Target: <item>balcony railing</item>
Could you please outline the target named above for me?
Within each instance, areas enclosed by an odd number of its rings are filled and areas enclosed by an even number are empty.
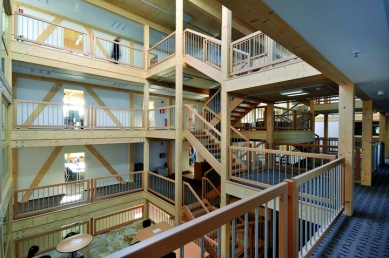
[[[184,29],[184,54],[187,54],[193,57],[210,65],[219,70],[221,70],[221,41],[219,40],[197,32],[189,29]]]
[[[140,49],[132,47],[128,45],[99,37],[95,36],[94,38],[93,51],[93,58],[100,59],[121,64],[130,66],[136,68],[140,68],[140,69],[144,68],[144,51]],[[118,60],[112,60],[113,46],[118,44],[119,52]]]
[[[94,118],[93,129],[143,129],[143,110],[137,109],[123,108],[107,107],[97,106],[93,106],[92,112]]]
[[[15,23],[14,38],[19,41],[32,43],[42,45],[47,47],[76,53],[89,56],[91,52],[90,46],[91,46],[90,36],[88,33],[64,26],[57,23],[38,18],[33,16],[16,12],[15,15]]]
[[[142,172],[131,172],[129,173],[86,180],[82,180],[52,185],[16,190],[14,192],[14,218],[16,219],[63,209],[80,205],[93,203],[102,200],[116,197],[120,195],[126,194],[137,191],[143,190]]]
[[[170,130],[175,128],[175,106],[166,106],[168,107],[164,107],[153,109],[149,109],[149,116],[148,114],[149,122],[149,129],[161,129]]]
[[[147,189],[148,191],[169,202],[174,204],[175,202],[175,181],[166,177],[157,174],[150,171],[148,171],[147,175],[149,180],[148,181]]]
[[[82,105],[74,105],[61,103],[36,101],[14,99],[14,128],[53,128],[57,129],[62,128],[62,129],[66,128],[91,129],[91,107]]]
[[[14,128],[22,129],[35,128],[43,128],[66,129],[72,128],[77,129],[143,129],[143,110],[126,108],[110,107],[97,106],[77,105],[49,102],[22,100],[14,99]],[[174,128],[174,112],[170,117],[169,128]],[[174,106],[167,107],[174,110]]]

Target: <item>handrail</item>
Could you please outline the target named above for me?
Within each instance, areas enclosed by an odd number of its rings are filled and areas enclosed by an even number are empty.
[[[172,105],[170,106],[166,106],[152,109],[148,109],[148,111],[160,110],[165,109],[174,108],[175,106],[176,105]]]
[[[15,11],[15,16],[19,16],[17,15],[23,16],[37,20],[51,24],[56,25],[56,26],[72,30],[80,33],[89,35],[90,34],[84,31],[79,30],[63,25],[60,24],[52,21],[47,20],[23,13],[21,13],[17,11],[16,13]],[[24,38],[23,39],[24,41]]]
[[[215,133],[219,136],[221,136],[221,133],[217,130],[207,121],[199,114],[195,112],[194,111],[194,115],[199,119],[205,124],[209,127],[212,128]],[[183,106],[189,109],[194,110],[187,104],[186,104]]]
[[[214,191],[215,190],[219,196],[220,195],[222,194],[220,192],[217,188],[208,178],[205,177],[201,178],[206,181],[210,184]]]
[[[212,41],[218,44],[222,44],[221,40],[219,40],[215,38],[209,36],[187,28],[188,29],[186,29],[182,32],[186,33],[184,32],[189,32],[197,35],[207,39],[207,40]]]
[[[176,33],[175,31],[173,32],[167,36],[163,39],[156,43],[155,45],[148,49],[148,51],[150,51],[157,47],[157,46],[167,40]]]
[[[230,45],[234,45],[241,42],[246,41],[251,38],[257,36],[264,33],[260,32],[262,31],[257,31],[255,32],[254,32],[242,38],[236,40],[230,43],[232,44]]]
[[[59,24],[54,22],[42,19],[29,15],[23,13],[16,12],[14,22],[15,20],[15,25],[14,38],[17,40],[30,42],[53,48],[79,53],[86,55],[90,55],[91,51],[90,46],[90,34],[82,31],[65,26]],[[37,38],[28,38],[32,36],[31,32],[34,32],[35,28],[31,28],[27,27],[26,30],[23,26],[24,22],[21,26],[22,31],[18,31],[19,27],[18,17],[23,21],[23,19],[32,19],[38,22],[38,25],[40,22],[53,26],[58,27],[62,30],[66,29],[71,31],[72,33],[76,33],[85,37],[84,40],[85,44],[79,44],[79,41],[70,42],[72,41],[65,41],[68,43],[73,45],[73,47],[67,47],[63,46],[64,41],[55,41],[51,40],[51,43],[47,43],[47,39],[43,38],[46,36],[48,37],[50,34],[45,35],[43,34]],[[33,23],[27,23],[27,26],[34,26]],[[27,33],[27,37],[23,36]],[[85,51],[83,50],[85,46]]]
[[[228,223],[234,219],[240,216],[244,213],[255,209],[263,204],[280,196],[286,196],[288,189],[287,183],[281,183],[267,189],[214,211],[204,215],[194,220],[192,220],[167,231],[161,233],[153,237],[141,242],[136,245],[121,250],[106,257],[108,258],[121,257],[157,257],[154,250],[158,249],[158,255],[166,254],[206,234],[212,230],[222,226]],[[281,256],[286,254],[282,253]]]
[[[198,196],[197,194],[193,189],[189,183],[185,182],[183,182],[183,190],[185,186],[188,187],[188,188],[196,199],[200,204],[206,213],[209,213],[208,209],[207,209],[202,201]],[[184,198],[183,199],[184,201]]]
[[[206,108],[210,102],[221,92],[221,87],[204,105]]]
[[[336,159],[336,155],[321,154],[307,153],[302,152],[298,155],[301,156],[309,158],[315,158],[332,160]],[[296,152],[286,151],[277,150],[265,149],[260,149],[261,152],[274,154],[289,155],[294,155],[295,153]],[[230,149],[235,150],[257,151],[259,150],[255,148],[253,148],[239,147],[231,146]]]
[[[148,182],[148,185],[146,187],[147,191],[148,191],[160,197],[161,198],[166,200],[172,203],[175,203],[174,190],[172,194],[173,194],[172,198],[168,197],[170,196],[166,196],[167,194],[164,195],[163,193],[157,191],[161,189],[154,189],[149,185],[152,184],[154,179],[151,177],[158,178],[158,180],[160,180],[168,182],[174,186],[172,188],[174,189],[175,182],[176,181],[160,175],[159,175],[148,170],[147,175],[149,179],[147,182]],[[166,188],[163,190],[167,190]]]

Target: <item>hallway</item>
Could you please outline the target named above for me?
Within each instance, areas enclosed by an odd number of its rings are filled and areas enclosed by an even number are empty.
[[[372,187],[362,186],[358,184],[354,184],[354,213],[352,217],[342,215],[326,237],[319,245],[311,257],[364,257],[389,257],[389,165],[381,165],[373,175],[373,180]]]

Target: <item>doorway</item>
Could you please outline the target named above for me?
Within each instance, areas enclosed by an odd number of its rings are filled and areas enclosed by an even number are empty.
[[[84,91],[67,89],[64,89],[64,97],[63,101],[65,105],[64,106],[64,121],[65,125],[77,126],[81,126],[84,125],[84,118],[85,112],[84,103],[85,105],[84,96]]]
[[[83,152],[78,152],[76,153],[65,153],[64,156],[65,163],[64,164],[64,172],[65,182],[83,180],[85,177],[84,172],[85,174],[85,153]]]

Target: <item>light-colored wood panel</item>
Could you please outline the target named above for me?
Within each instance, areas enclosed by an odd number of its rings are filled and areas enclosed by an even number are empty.
[[[19,146],[22,144],[21,141],[34,140],[46,140],[50,139],[55,140],[59,140],[63,139],[72,140],[107,138],[120,138],[124,137],[133,138],[137,138],[141,139],[145,137],[145,130],[127,130],[123,131],[119,130],[77,130],[77,134],[75,138],[75,130],[57,130],[53,131],[49,130],[11,130],[11,140],[20,142]]]
[[[93,146],[89,145],[84,145],[84,147],[90,151],[109,172],[113,175],[119,175],[119,174],[107,161]],[[121,177],[117,177],[114,179],[117,179],[121,184],[125,184],[126,183]]]
[[[367,101],[363,101],[363,110],[362,117],[363,115],[362,124],[362,174],[361,183],[362,185],[371,186],[372,182],[372,137],[373,119],[372,121],[373,115],[373,103],[372,99]]]
[[[28,188],[31,188],[39,186],[39,184],[48,170],[50,168],[54,161],[57,157],[61,150],[62,150],[63,146],[56,146],[53,151],[48,158],[42,167],[33,181]],[[27,202],[31,196],[33,192],[34,191],[27,191],[24,195],[21,201],[23,202]]]
[[[241,90],[258,86],[262,86],[280,82],[284,81],[288,81],[295,80],[299,78],[303,78],[322,74],[319,71],[303,61],[295,61],[285,65],[277,67],[270,68],[266,70],[235,78],[233,78],[227,81],[227,92]]]
[[[166,74],[171,72],[175,70],[175,55],[173,55],[171,56],[160,63],[148,69],[145,74],[145,78],[149,78],[161,73],[162,72]]]
[[[146,199],[150,202],[155,204],[161,209],[167,213],[170,214],[174,214],[175,210],[175,207],[171,204],[160,198],[159,198],[153,194],[148,192],[143,192],[144,196],[145,200]]]
[[[185,55],[184,58],[185,62],[189,65],[195,68],[199,71],[208,76],[214,80],[220,83],[222,79],[222,76],[221,71],[189,55]]]
[[[234,196],[239,198],[242,199],[259,192],[261,190],[247,186],[229,181],[227,181],[225,182],[226,194]]]
[[[90,139],[74,139],[52,140],[30,140],[21,142],[13,141],[11,143],[12,148],[18,148],[22,147],[26,148],[35,147],[42,147],[59,146],[57,145],[66,146],[74,146],[87,145],[106,144],[110,144],[139,143],[144,142],[144,138],[130,138],[123,137],[119,138],[112,138]]]
[[[175,130],[151,130],[149,131],[145,131],[145,137],[151,138],[166,139],[175,139]],[[184,139],[184,137],[181,138]]]
[[[351,216],[352,216],[354,203],[353,205],[354,198],[353,194],[354,190],[354,128],[355,117],[354,110],[355,89],[354,85],[339,85],[339,129],[338,154],[339,158],[345,158],[345,164],[344,168],[345,174],[345,214]]]

